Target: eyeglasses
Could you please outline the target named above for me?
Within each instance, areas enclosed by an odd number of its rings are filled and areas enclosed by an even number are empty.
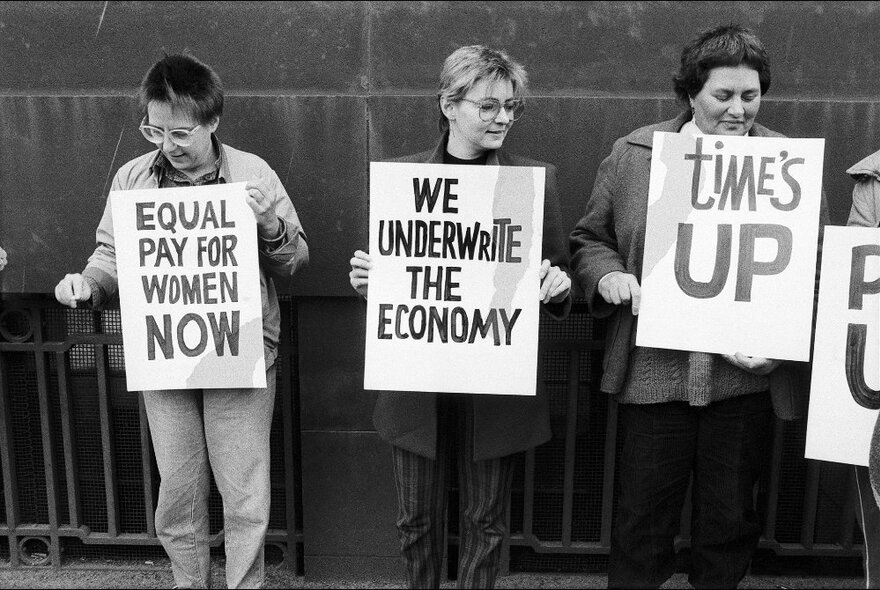
[[[158,127],[150,125],[146,123],[146,118],[145,116],[139,127],[144,137],[149,141],[157,145],[161,145],[164,141],[166,134],[172,142],[179,146],[184,147],[190,146],[194,141],[193,136],[202,125],[197,125],[191,129],[179,128],[166,131]]]
[[[492,98],[486,98],[478,101],[462,98],[460,100],[474,104],[478,107],[478,112],[481,120],[485,122],[489,122],[495,119],[503,106],[499,100]],[[524,101],[520,99],[514,99],[504,102],[503,107],[507,115],[512,122],[522,117],[524,109]]]

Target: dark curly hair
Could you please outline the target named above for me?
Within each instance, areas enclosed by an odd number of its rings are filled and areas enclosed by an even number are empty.
[[[201,124],[208,124],[223,114],[224,93],[222,83],[218,75],[208,66],[192,56],[184,54],[167,55],[152,66],[143,79],[140,86],[139,99],[141,110],[145,113],[149,103],[153,101],[170,103],[173,107],[185,109]]]
[[[713,68],[729,66],[734,67],[745,65],[755,70],[759,76],[761,96],[768,92],[771,82],[771,77],[769,57],[760,39],[748,28],[735,24],[726,24],[702,31],[684,47],[678,72],[673,77],[674,91],[679,100],[687,107],[690,99],[700,92]]]

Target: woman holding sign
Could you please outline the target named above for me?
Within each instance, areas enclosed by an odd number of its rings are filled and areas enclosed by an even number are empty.
[[[638,129],[616,141],[611,154],[601,163],[585,213],[569,237],[575,273],[595,317],[609,317],[601,388],[619,402],[619,424],[623,434],[619,486],[619,506],[612,532],[608,587],[659,587],[675,570],[674,542],[690,481],[693,475],[691,542],[692,570],[688,581],[695,587],[735,587],[746,572],[762,531],[752,499],[772,430],[773,410],[783,419],[800,418],[805,410],[809,373],[795,363],[745,356],[741,353],[720,355],[635,346],[653,138],[654,131],[694,135],[781,136],[755,122],[771,80],[768,56],[760,40],[750,30],[731,24],[702,32],[684,48],[674,81],[675,93],[685,109],[677,118]]]
[[[547,441],[551,437],[548,402],[542,397],[382,392],[377,401],[373,421],[380,436],[391,444],[399,508],[397,525],[409,588],[439,588],[444,547],[447,495],[446,470],[452,452],[458,455],[462,518],[458,587],[485,588],[494,587],[506,524],[514,462],[513,455]],[[570,310],[570,280],[566,272],[567,256],[560,221],[555,166],[506,153],[500,149],[514,121],[522,115],[526,80],[525,70],[504,53],[481,46],[468,46],[457,49],[446,59],[441,74],[439,97],[441,138],[434,149],[395,160],[399,162],[507,166],[540,166],[546,169],[541,286],[537,296],[554,318],[561,319]],[[366,298],[372,258],[359,249],[351,260],[350,285]]]
[[[865,567],[867,588],[875,588],[880,586],[880,415],[875,424],[870,446],[869,467],[855,466],[855,472],[859,493],[862,515],[861,519],[865,541]],[[875,152],[857,163],[846,171],[856,182],[853,189],[851,210],[847,222],[847,226],[875,228],[880,227],[880,152]],[[858,401],[860,405],[872,410],[880,409],[880,399],[869,397]]]
[[[221,143],[215,135],[223,110],[223,85],[212,68],[188,55],[168,55],[150,67],[140,86],[140,101],[144,116],[139,130],[155,149],[123,165],[113,178],[111,191],[197,187],[245,181],[246,199],[256,225],[266,387],[154,390],[142,393],[161,481],[155,517],[156,533],[170,559],[176,588],[211,588],[208,500],[212,473],[223,500],[226,581],[229,588],[258,588],[264,583],[264,542],[269,523],[270,485],[270,435],[275,396],[275,362],[280,333],[280,311],[274,280],[288,281],[308,260],[308,247],[297,213],[278,176],[262,158]],[[97,246],[82,273],[68,274],[55,287],[58,302],[71,307],[105,305],[118,290],[117,249],[122,233],[115,234],[110,198],[96,232]],[[150,221],[162,224],[161,217],[154,215]],[[188,377],[181,375],[182,386]]]

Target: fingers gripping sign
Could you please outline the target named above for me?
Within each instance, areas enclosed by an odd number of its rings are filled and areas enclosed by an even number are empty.
[[[247,203],[254,213],[257,223],[259,235],[265,239],[273,239],[277,237],[280,230],[280,222],[274,208],[274,202],[272,194],[267,185],[262,179],[252,179],[246,183],[245,188],[247,192]]]
[[[725,354],[721,356],[731,364],[747,372],[758,375],[767,375],[777,368],[781,364],[781,360],[745,355],[737,351],[734,355]]]
[[[565,298],[570,290],[571,284],[571,279],[563,270],[556,266],[551,266],[550,261],[546,259],[542,261],[539,273],[541,284],[539,298],[543,303],[556,302],[560,301]]]
[[[353,289],[365,298],[367,297],[369,272],[372,267],[372,259],[369,254],[358,249],[350,260],[351,270],[349,274],[350,278],[350,283]]]
[[[78,274],[68,274],[56,285],[55,292],[55,296],[59,303],[72,308],[77,308],[77,302],[90,300],[92,293],[91,287],[82,275]]]

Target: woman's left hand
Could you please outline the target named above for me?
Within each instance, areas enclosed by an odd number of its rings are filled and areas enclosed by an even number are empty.
[[[550,261],[546,259],[542,261],[539,275],[541,282],[539,297],[543,303],[556,303],[565,299],[569,292],[571,287],[571,279],[563,270],[556,266],[551,266]]]
[[[277,215],[274,210],[274,204],[269,190],[265,183],[259,179],[252,179],[246,183],[245,189],[248,194],[246,199],[248,204],[253,211],[257,222],[259,235],[264,239],[270,240],[277,238],[280,228],[280,222]]]
[[[782,362],[781,360],[747,356],[738,352],[734,355],[722,355],[724,359],[733,365],[747,372],[759,375],[767,375],[778,367]]]
[[[7,255],[5,251],[1,246],[0,248],[0,270],[1,270],[6,266],[7,262]]]

